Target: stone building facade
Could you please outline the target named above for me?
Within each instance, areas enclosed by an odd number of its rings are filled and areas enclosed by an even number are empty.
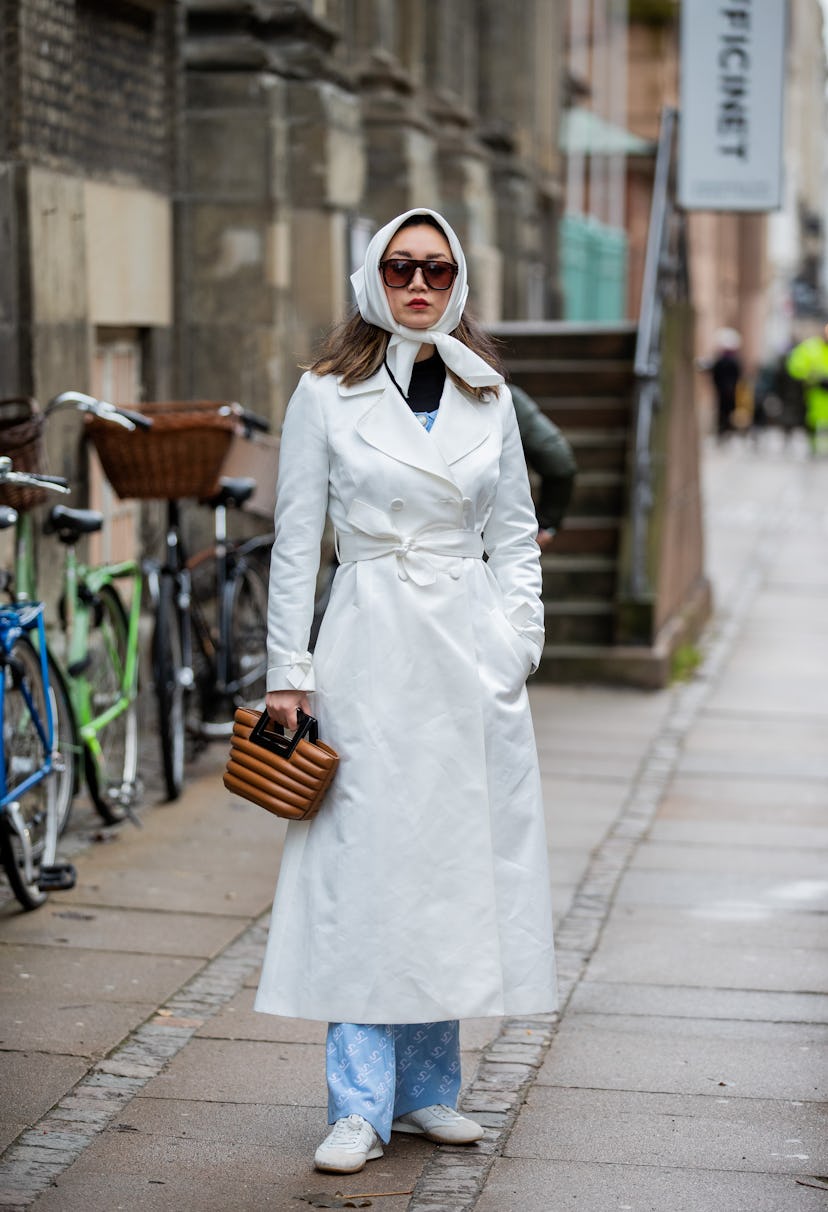
[[[76,388],[128,402],[171,392],[174,359],[173,242],[181,11],[162,0],[7,0],[0,8],[0,351],[0,397],[27,395],[44,402],[63,389]],[[50,471],[66,476],[76,490],[75,504],[88,500],[108,513],[106,534],[96,541],[95,557],[128,553],[137,546],[137,508],[116,501],[82,446],[78,416],[60,412],[49,423],[46,439]],[[57,576],[57,561],[40,560],[46,593]]]
[[[0,395],[32,394],[43,400],[69,386],[111,394],[126,403],[139,398],[237,398],[278,423],[302,363],[323,331],[350,305],[348,276],[372,231],[395,212],[420,204],[445,212],[468,248],[476,311],[485,320],[558,315],[556,236],[560,199],[557,135],[561,86],[563,5],[556,0],[520,0],[520,18],[499,0],[6,0],[0,11],[0,259],[5,267],[0,290]],[[74,474],[75,449],[65,420],[50,438],[53,468]]]
[[[556,235],[560,198],[557,134],[562,62],[562,5],[555,0],[521,0],[521,21],[499,0],[310,0],[305,3],[187,0],[183,46],[181,177],[178,197],[177,286],[180,351],[178,380],[182,394],[240,395],[252,405],[277,417],[317,339],[350,306],[349,274],[359,261],[368,236],[391,215],[421,204],[444,212],[464,243],[471,266],[472,304],[484,321],[516,317],[549,318],[558,314]]]

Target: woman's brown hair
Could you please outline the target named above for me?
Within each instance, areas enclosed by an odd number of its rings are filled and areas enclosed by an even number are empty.
[[[344,385],[351,386],[372,376],[382,365],[387,345],[391,334],[366,322],[356,310],[349,318],[334,327],[324,339],[314,360],[308,368],[316,375],[332,374],[341,378]],[[481,357],[498,373],[505,375],[497,343],[466,311],[452,335]],[[486,399],[496,390],[490,386],[472,387],[448,368],[447,372],[459,387],[481,401]]]

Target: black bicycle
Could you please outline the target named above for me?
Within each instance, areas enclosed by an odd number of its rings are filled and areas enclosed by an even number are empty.
[[[163,772],[168,800],[175,800],[182,792],[189,743],[197,748],[213,737],[230,735],[236,706],[262,707],[264,701],[266,674],[267,587],[263,555],[272,543],[272,534],[234,541],[227,534],[227,508],[241,508],[254,492],[257,484],[251,478],[221,478],[216,495],[202,503],[214,512],[214,543],[189,559],[184,548],[178,501],[168,500],[164,563],[148,572],[156,613],[152,647],[152,665],[158,708]],[[252,428],[267,429],[267,422],[244,412],[243,423]]]

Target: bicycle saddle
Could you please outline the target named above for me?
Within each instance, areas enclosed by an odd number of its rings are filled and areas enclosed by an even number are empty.
[[[71,544],[77,541],[81,535],[95,532],[101,529],[103,522],[103,514],[98,511],[85,509],[77,509],[56,505],[50,511],[44,526],[44,533],[55,534],[62,543]]]
[[[239,507],[252,496],[256,488],[256,481],[249,477],[220,477],[219,482],[219,491],[212,496],[204,499],[203,503],[213,508],[223,505],[233,505]]]

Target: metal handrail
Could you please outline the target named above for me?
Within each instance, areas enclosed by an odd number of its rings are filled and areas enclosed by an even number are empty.
[[[635,437],[633,459],[631,546],[629,589],[633,598],[644,598],[650,593],[647,559],[649,516],[653,504],[652,465],[650,450],[653,417],[660,404],[661,339],[664,301],[677,270],[682,284],[686,283],[683,239],[677,251],[679,265],[670,255],[670,238],[676,213],[674,186],[676,135],[679,114],[674,107],[667,107],[662,111],[657,151],[634,364]]]

